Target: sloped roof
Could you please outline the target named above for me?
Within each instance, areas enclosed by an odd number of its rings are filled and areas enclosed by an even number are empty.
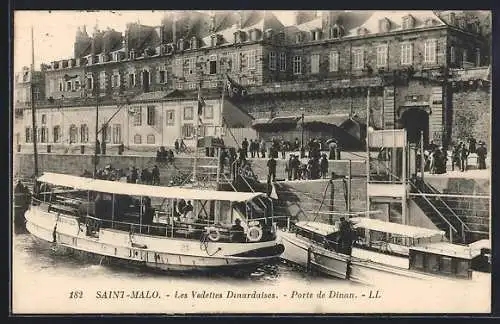
[[[135,101],[139,101],[158,100],[163,99],[169,97],[171,97],[179,91],[176,90],[172,90],[168,91],[161,91],[147,92],[141,93],[136,96],[131,100]]]
[[[267,29],[282,30],[284,27],[282,23],[276,18],[273,13],[264,11],[251,11],[243,22],[243,25],[239,29],[234,13],[227,13],[226,17],[216,28],[216,34],[222,35],[223,43],[233,43],[234,32],[240,31],[247,32],[253,29],[258,29],[263,32]],[[211,43],[211,34],[207,34],[202,40],[206,47]]]
[[[304,124],[318,123],[329,124],[339,126],[349,118],[349,114],[330,114],[328,115],[312,115],[304,116]],[[271,119],[255,119],[252,126],[266,125],[289,124],[296,124],[301,122],[302,116],[285,116],[281,117],[275,117]]]
[[[434,20],[433,26],[442,26],[446,25],[444,21],[437,16],[432,10],[423,10],[419,11],[415,11],[375,11],[361,24],[352,26],[348,29],[344,24],[346,31],[346,36],[356,36],[359,28],[366,28],[368,34],[375,34],[379,33],[379,22],[383,19],[388,19],[391,24],[390,31],[402,31],[402,23],[403,17],[410,15],[414,18],[415,23],[413,29],[428,27],[425,23],[429,18]]]

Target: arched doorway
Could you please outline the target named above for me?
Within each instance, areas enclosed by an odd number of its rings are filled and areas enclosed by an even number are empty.
[[[429,142],[429,115],[427,111],[421,108],[414,107],[416,108],[410,108],[403,111],[400,120],[402,127],[406,129],[408,141],[411,143],[416,143],[416,144],[420,142],[420,134],[423,130],[424,141],[424,145],[427,145]]]

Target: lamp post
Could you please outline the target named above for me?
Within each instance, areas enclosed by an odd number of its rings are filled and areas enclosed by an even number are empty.
[[[301,118],[301,147],[300,154],[301,158],[304,158],[305,156],[304,137],[304,112],[302,107],[301,110],[302,111]]]

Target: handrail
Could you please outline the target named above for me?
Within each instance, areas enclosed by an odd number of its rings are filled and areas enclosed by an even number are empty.
[[[460,218],[454,211],[442,198],[438,196],[438,200],[442,203],[461,224],[464,229],[470,230],[470,229],[467,224],[460,219]],[[432,192],[440,194],[439,193],[439,191],[438,191],[434,188],[423,181],[422,181],[424,185],[432,191]]]
[[[424,199],[431,207],[441,218],[441,219],[445,221],[448,225],[454,232],[458,233],[458,231],[446,218],[434,205],[427,197],[423,196],[422,196]],[[419,193],[423,193],[418,187],[417,185],[410,180],[411,181],[408,181],[412,187],[416,189]],[[402,180],[396,175],[392,174],[385,165],[381,166],[387,170],[390,174],[398,180]],[[376,161],[370,161],[370,159],[367,160],[372,163],[378,162]]]

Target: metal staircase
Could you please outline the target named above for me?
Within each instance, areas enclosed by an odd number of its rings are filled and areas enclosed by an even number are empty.
[[[451,230],[453,232],[451,236],[454,243],[468,243],[468,236],[469,228],[459,217],[447,203],[439,196],[440,192],[420,179],[412,181],[412,193],[416,193],[418,195],[412,195],[412,199],[438,228],[445,231]]]

